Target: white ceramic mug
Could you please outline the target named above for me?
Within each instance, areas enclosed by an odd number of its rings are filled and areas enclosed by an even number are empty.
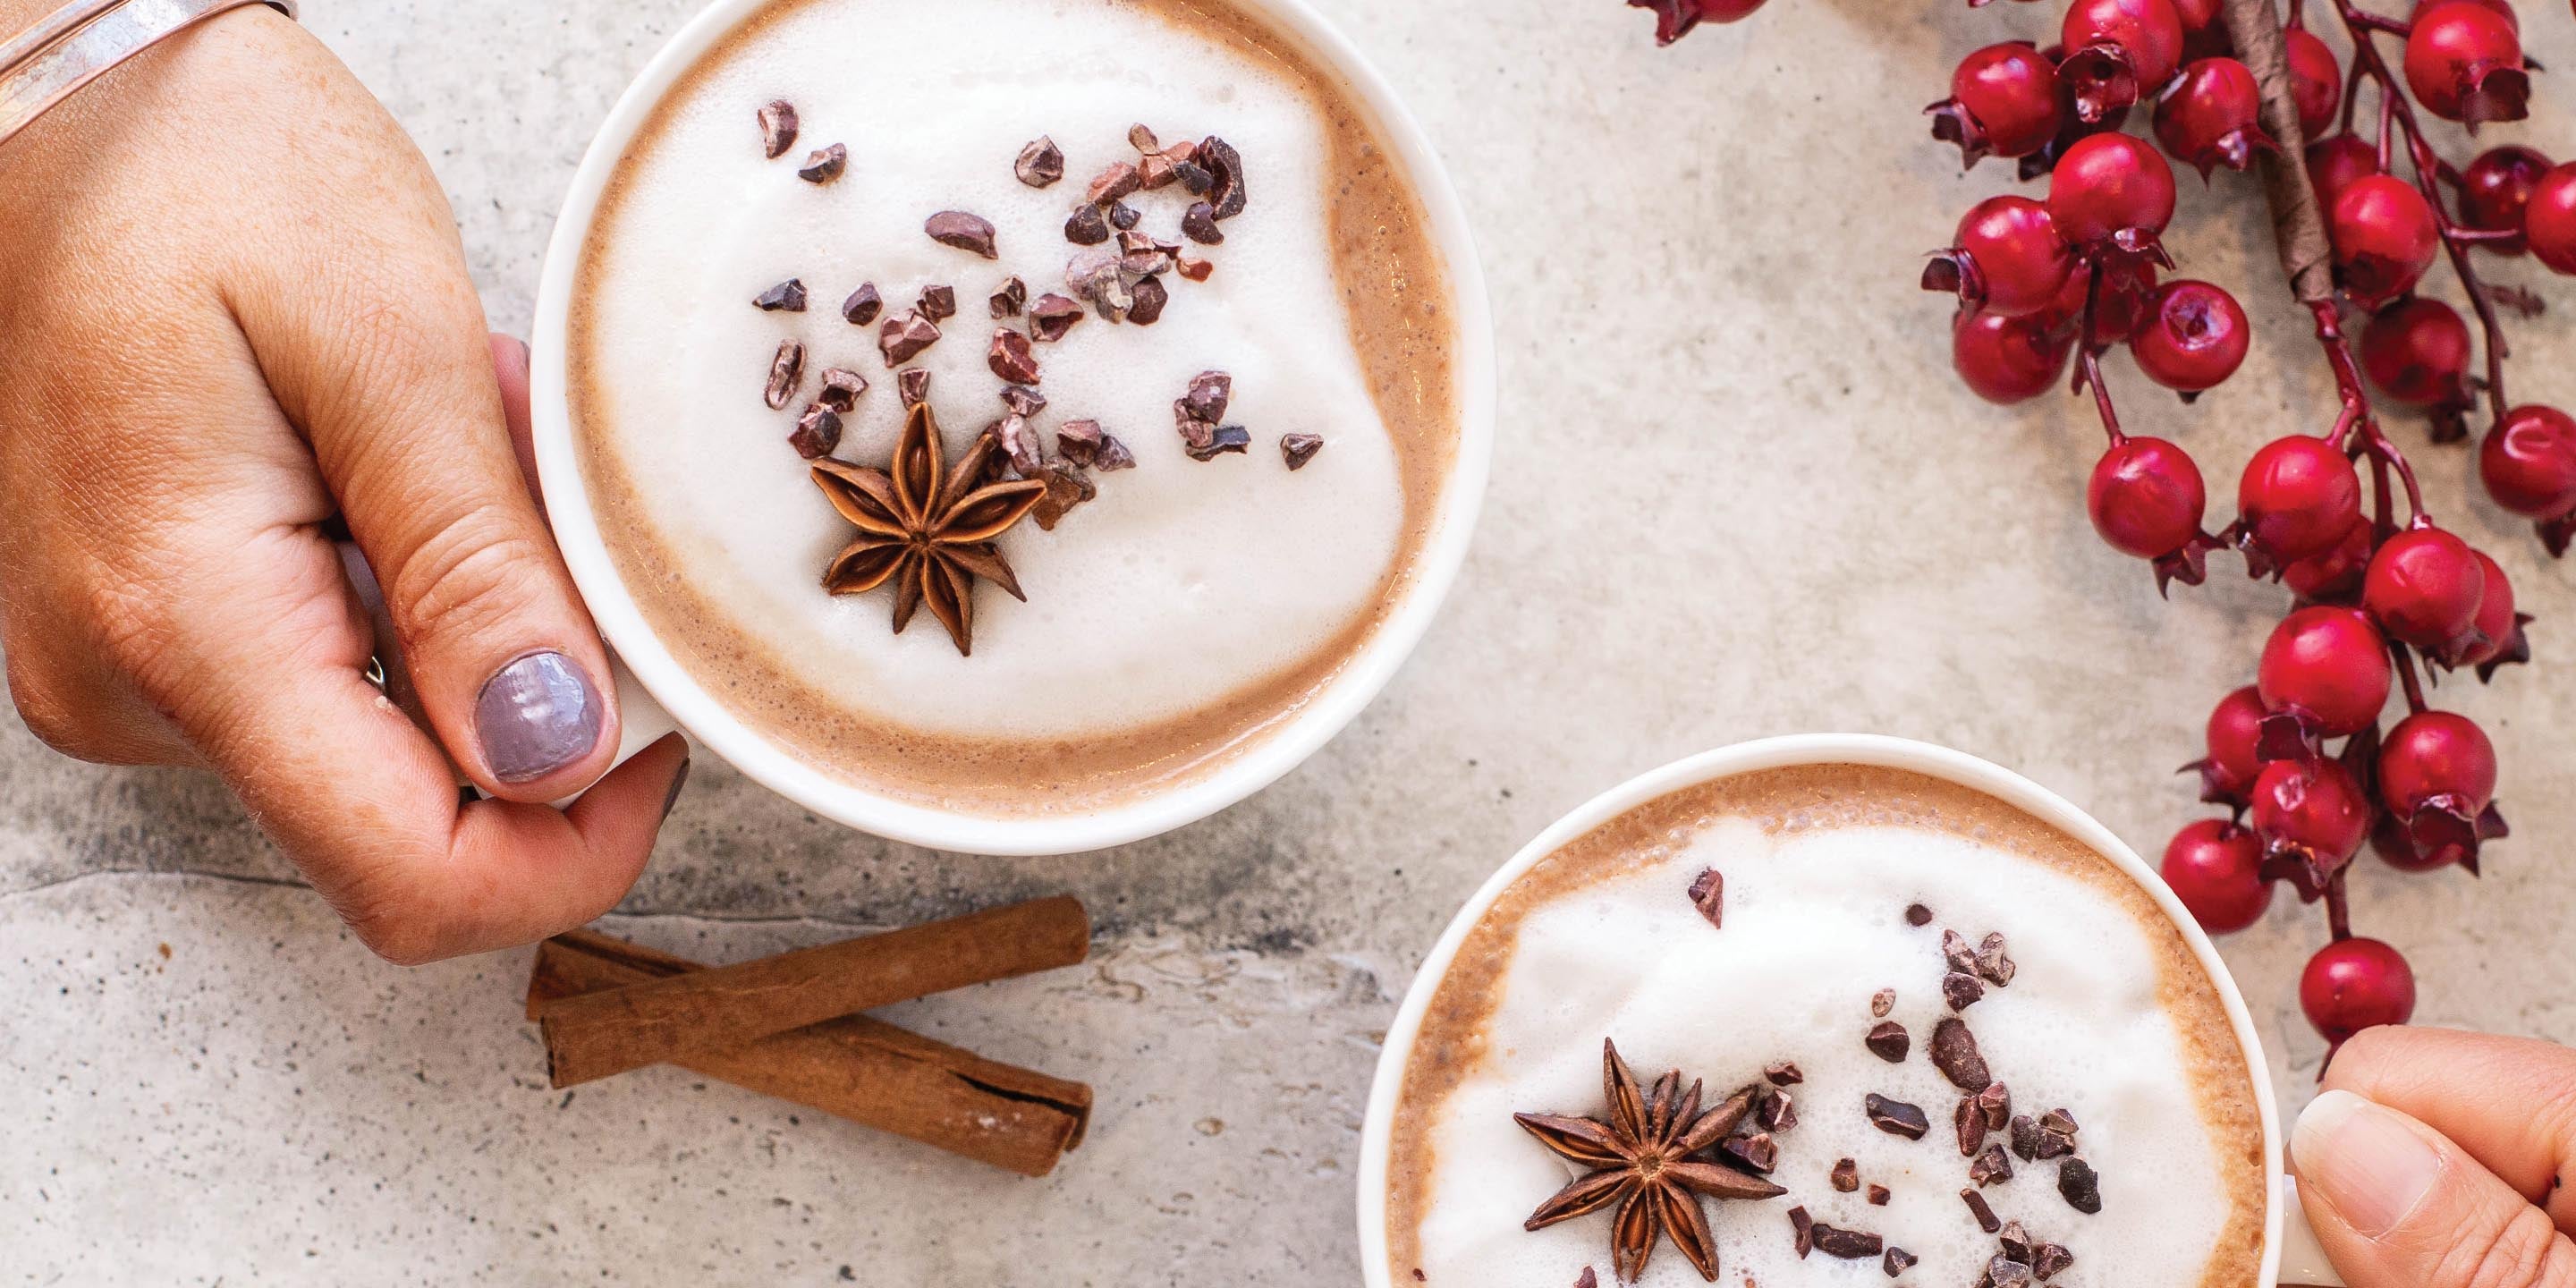
[[[618,102],[587,152],[562,208],[540,280],[532,342],[532,410],[538,472],[558,545],[603,636],[624,663],[617,682],[625,730],[621,757],[676,726],[750,777],[820,815],[880,836],[946,850],[995,855],[1065,854],[1126,844],[1189,824],[1240,801],[1290,771],[1345,727],[1385,685],[1426,631],[1464,558],[1484,492],[1493,438],[1495,371],[1489,304],[1471,233],[1452,185],[1418,124],[1360,52],[1301,0],[1237,0],[1340,81],[1373,115],[1427,211],[1431,239],[1447,261],[1458,333],[1459,442],[1436,524],[1392,610],[1368,642],[1328,685],[1253,746],[1202,775],[1124,804],[1077,816],[1003,820],[931,808],[878,794],[825,774],[760,735],[725,708],[669,652],[646,623],[609,556],[576,458],[567,392],[567,331],[576,273],[605,188],[638,129],[685,73],[770,0],[718,0],[671,37]]]
[[[1540,834],[1487,881],[1459,912],[1421,967],[1383,1047],[1364,1126],[1357,1209],[1366,1288],[1410,1288],[1391,1283],[1387,1254],[1387,1185],[1393,1123],[1406,1070],[1431,999],[1468,934],[1509,886],[1545,856],[1640,805],[1692,786],[1745,773],[1798,766],[1848,764],[1907,770],[1973,788],[2049,824],[2102,854],[2146,890],[2176,927],[2219,992],[2254,1083],[2272,1197],[2266,1216],[2261,1288],[2338,1288],[2343,1283],[2327,1263],[2298,1206],[2294,1185],[2283,1171],[2283,1130],[2264,1055],[2244,1002],[2207,936],[2147,863],[2102,825],[2067,801],[2018,774],[1967,754],[1919,742],[1878,736],[1829,734],[1784,737],[1744,743],[1688,758],[1620,785],[1577,809]]]

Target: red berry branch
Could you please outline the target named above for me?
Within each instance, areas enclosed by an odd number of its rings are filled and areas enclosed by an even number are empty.
[[[2479,870],[2481,845],[2502,836],[2494,747],[2472,720],[2430,707],[2427,692],[2443,673],[2471,667],[2482,681],[2529,654],[2511,585],[2496,562],[2435,521],[2414,471],[2372,400],[2425,413],[2434,443],[2459,442],[2484,404],[2479,476],[2499,505],[2533,520],[2553,556],[2576,538],[2576,421],[2554,408],[2508,401],[2503,311],[2536,316],[2540,300],[2481,279],[2473,252],[2533,256],[2557,272],[2576,274],[2576,170],[2523,147],[2495,147],[2456,168],[2437,150],[2425,117],[2477,128],[2526,116],[2530,71],[2510,0],[2421,0],[2404,20],[2325,0],[2354,49],[2347,66],[2307,26],[2306,1],[2152,0],[2068,0],[2054,46],[2011,40],[1969,54],[1930,113],[1934,138],[1957,146],[1970,169],[1989,156],[2017,161],[2022,180],[2048,179],[2044,198],[2002,195],[1975,204],[1922,274],[1925,288],[1956,296],[1952,362],[1970,389],[1998,404],[2036,399],[2065,379],[2094,402],[2108,444],[2087,485],[2087,511],[2107,544],[2152,564],[2160,589],[2203,582],[2209,554],[2228,548],[2295,597],[2261,653],[2255,682],[2224,697],[2208,720],[2201,795],[2230,814],[2191,823],[2172,839],[2162,865],[2167,882],[2212,933],[2240,931],[2264,917],[2281,883],[2324,910],[2330,937],[2301,980],[2303,1010],[2332,1047],[2364,1028],[2412,1018],[2416,981],[2398,950],[2353,932],[2345,881],[2365,845],[2399,871]],[[2246,358],[2252,325],[2233,294],[2210,282],[2177,277],[2162,240],[2176,207],[2171,155],[2201,172],[2261,170],[2286,273],[2336,384],[2338,407],[2322,433],[2292,433],[2257,450],[2238,478],[2236,519],[2211,533],[2202,471],[2179,444],[2123,432],[2103,359],[2124,346],[2140,375],[2190,401],[2227,380]],[[1761,0],[1629,0],[1656,11],[1666,44],[1698,24],[1747,17]],[[2479,323],[2417,289],[2445,256]],[[2142,107],[2161,151],[2123,129]],[[2365,96],[2376,110],[2375,130],[2355,131]],[[2357,345],[2346,338],[2347,310],[2366,319]],[[2382,732],[2393,694],[2404,713]],[[2404,43],[2394,67],[2379,42]]]

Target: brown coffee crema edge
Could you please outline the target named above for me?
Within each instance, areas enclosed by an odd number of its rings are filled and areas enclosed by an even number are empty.
[[[1439,523],[1463,430],[1450,266],[1430,235],[1428,214],[1379,125],[1357,96],[1287,33],[1220,0],[1097,0],[1107,7],[1148,13],[1188,33],[1264,62],[1305,91],[1324,125],[1336,281],[1372,397],[1396,449],[1405,510],[1398,551],[1376,589],[1374,606],[1325,639],[1305,659],[1245,685],[1191,715],[1095,736],[1023,739],[955,737],[914,729],[849,708],[851,697],[812,685],[687,581],[658,519],[612,446],[615,429],[598,407],[592,282],[605,253],[597,236],[585,245],[574,288],[567,376],[576,448],[608,552],[644,618],[681,667],[740,720],[785,752],[851,785],[916,804],[1001,818],[1097,809],[1202,778],[1290,723],[1336,680],[1410,592],[1422,553]],[[670,89],[627,149],[630,157],[648,148],[709,76],[770,24],[822,0],[782,0],[746,22]],[[594,230],[613,230],[633,193],[623,161],[602,195]],[[1032,586],[1032,595],[1081,593],[1080,588]]]
[[[2091,847],[2019,809],[1974,789],[1902,769],[1835,764],[1754,772],[1695,785],[1636,807],[1546,856],[1509,886],[1471,930],[1433,996],[1406,1068],[1391,1129],[1387,1230],[1391,1282],[1407,1285],[1420,1261],[1419,1230],[1430,1209],[1435,1167],[1433,1139],[1444,1103],[1487,1059],[1486,1031],[1504,993],[1522,923],[1533,911],[1584,887],[1668,862],[1704,828],[1724,818],[1748,819],[1774,835],[1834,827],[1890,825],[1940,830],[2007,851],[2093,885],[2143,926],[2157,951],[2159,1002],[2176,1020],[2194,1093],[2215,1140],[2241,1142],[2241,1148],[2217,1150],[2233,1203],[2199,1288],[2250,1288],[2259,1280],[2267,1191],[2257,1096],[2226,1008],[2189,945],[2143,888]],[[1745,1053],[1757,1065],[1767,1053]]]

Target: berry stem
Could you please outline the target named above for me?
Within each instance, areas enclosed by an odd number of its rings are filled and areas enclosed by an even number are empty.
[[[2327,880],[2324,893],[2331,937],[2334,942],[2340,942],[2354,937],[2350,921],[2350,913],[2346,885],[2347,865],[2336,870]]]
[[[2391,169],[2389,123],[2405,140],[2418,187],[2437,214],[2444,250],[2477,315],[2484,336],[2487,377],[2486,395],[2492,417],[2500,422],[2509,405],[2504,386],[2504,360],[2511,353],[2495,305],[2469,257],[2469,245],[2480,238],[2465,237],[2453,225],[2439,182],[2445,164],[2427,141],[2407,97],[2375,44],[2375,34],[2405,36],[2411,27],[2360,10],[2349,0],[2332,0],[2354,45],[2354,65],[2357,76],[2371,80],[2378,87],[2384,124],[2380,150],[2382,169]]]
[[[2410,712],[2417,715],[2425,712],[2428,708],[2412,650],[2406,644],[2390,638],[2388,645],[2396,672],[2401,681]]]

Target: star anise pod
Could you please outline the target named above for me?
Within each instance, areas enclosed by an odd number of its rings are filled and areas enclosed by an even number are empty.
[[[936,419],[924,402],[910,408],[888,472],[827,458],[813,463],[812,478],[838,512],[859,529],[859,536],[830,561],[822,581],[829,594],[856,596],[893,582],[896,593],[892,629],[900,634],[924,602],[947,629],[961,654],[971,656],[974,580],[980,576],[1025,602],[1026,598],[994,541],[1031,511],[1045,495],[1044,483],[1033,480],[987,482],[993,438],[981,435],[960,462],[948,466]]]
[[[1718,1144],[1744,1120],[1754,1107],[1754,1087],[1741,1090],[1716,1107],[1701,1113],[1702,1083],[1695,1081],[1682,1091],[1679,1071],[1668,1072],[1645,1094],[1611,1042],[1604,1040],[1604,1074],[1607,1120],[1516,1113],[1514,1120],[1550,1150],[1588,1170],[1546,1202],[1524,1224],[1531,1231],[1613,1207],[1612,1262],[1617,1279],[1634,1283],[1641,1275],[1659,1239],[1667,1236],[1706,1280],[1716,1280],[1719,1261],[1698,1195],[1727,1199],[1767,1199],[1786,1193],[1782,1186],[1694,1156]]]

